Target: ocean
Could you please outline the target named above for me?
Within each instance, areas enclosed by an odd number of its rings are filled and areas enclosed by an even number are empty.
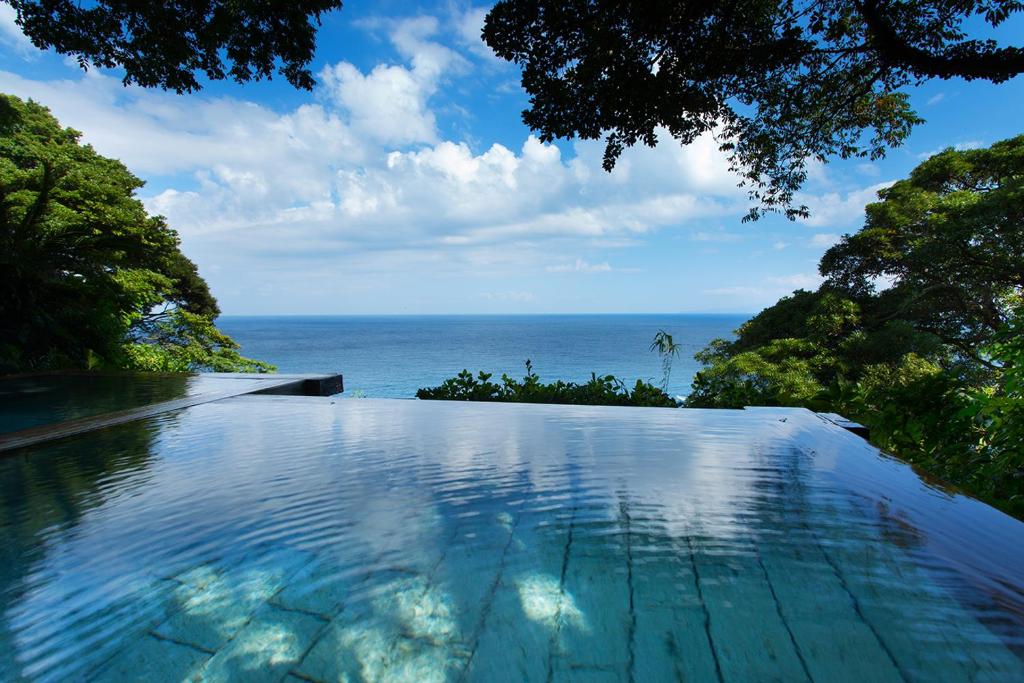
[[[731,338],[735,329],[750,316],[697,314],[627,314],[621,315],[480,315],[436,316],[317,316],[261,317],[221,316],[217,325],[242,345],[242,354],[275,364],[281,373],[336,372],[343,374],[346,396],[413,398],[419,387],[434,386],[463,370],[492,372],[496,380],[503,373],[522,378],[525,359],[531,359],[535,372],[545,381],[562,380],[587,381],[593,371],[600,375],[612,374],[631,385],[639,378],[659,384],[662,376],[660,356],[648,348],[659,329],[672,334],[681,351],[674,361],[668,387],[670,395],[688,395],[691,379],[700,366],[692,356],[714,338]]]

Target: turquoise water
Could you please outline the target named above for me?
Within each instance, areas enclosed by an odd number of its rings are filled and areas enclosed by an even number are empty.
[[[673,366],[669,389],[673,395],[686,395],[698,366],[691,356],[715,337],[728,337],[749,315],[658,315],[386,316],[308,317],[222,317],[217,324],[242,344],[244,354],[276,364],[281,372],[341,372],[345,376],[346,395],[361,393],[371,397],[412,398],[419,387],[433,386],[465,369],[522,377],[525,359],[531,359],[538,374],[546,381],[561,380],[588,381],[592,372],[615,375],[631,384],[638,378],[661,383],[662,373],[660,358],[648,348],[659,328],[672,334],[681,351]]]
[[[248,397],[223,400],[20,452],[0,461],[0,679],[44,681],[819,681],[1019,681],[1024,670],[1024,525],[973,500],[927,485],[907,467],[805,410],[714,411],[369,400]]]

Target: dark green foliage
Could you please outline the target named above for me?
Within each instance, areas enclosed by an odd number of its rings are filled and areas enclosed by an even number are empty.
[[[874,293],[873,281],[880,276],[895,281],[896,286],[881,296],[879,316],[912,320],[919,329],[926,329],[962,353],[980,360],[977,349],[1008,321],[1009,304],[1024,285],[1024,135],[982,149],[965,151],[947,150],[920,164],[908,178],[879,193],[882,201],[867,205],[865,227],[827,251],[819,268],[832,285],[853,293]]]
[[[686,405],[697,407],[741,407],[745,405],[788,405],[838,413],[869,426],[873,442],[953,484],[961,485],[1018,515],[1024,515],[1024,239],[1024,135],[979,151],[946,151],[921,164],[907,179],[880,193],[881,201],[867,206],[865,227],[827,251],[819,267],[828,280],[817,292],[798,291],[765,310],[739,328],[735,341],[716,340],[696,356],[706,367],[696,375]],[[881,277],[893,282],[890,288],[878,292],[875,283]]]
[[[307,67],[314,53],[316,33],[322,14],[341,7],[341,0],[292,0],[288,2],[267,2],[263,0],[176,0],[172,2],[130,2],[107,0],[85,3],[68,0],[5,0],[18,11],[17,23],[37,47],[75,57],[82,66],[120,67],[125,70],[124,83],[189,92],[200,89],[196,76],[199,71],[212,81],[230,77],[239,82],[271,77],[276,70],[296,87],[310,89],[314,81]]]
[[[955,77],[1003,82],[1024,70],[1024,49],[966,38],[964,23],[972,19],[995,27],[1024,8],[1017,0],[972,0],[953,4],[940,0],[729,0],[721,3],[690,0],[500,0],[488,14],[483,36],[498,55],[522,66],[522,85],[531,98],[523,120],[546,141],[558,138],[606,139],[605,165],[609,170],[625,148],[639,143],[655,145],[659,127],[684,144],[712,131],[759,204],[747,216],[754,219],[767,210],[783,211],[790,217],[806,214],[806,207],[793,205],[794,193],[806,178],[806,161],[834,156],[877,158],[904,140],[919,119],[901,89],[927,79]]]
[[[1016,512],[1024,511],[1024,316],[1019,315],[999,331],[986,350],[990,357],[1002,367],[998,384],[969,393],[965,414],[971,418],[976,432],[984,436],[979,445],[981,466],[972,472],[972,486],[979,490],[990,491],[997,500],[1007,500]]]
[[[822,296],[817,292],[810,292],[801,289],[793,292],[790,296],[784,297],[774,305],[765,309],[743,324],[738,338],[730,347],[737,351],[744,351],[759,347],[775,339],[786,337],[802,338],[808,336],[807,320]]]
[[[270,367],[238,356],[236,343],[216,330],[211,320],[219,313],[216,302],[193,263],[180,252],[178,238],[161,217],[149,216],[134,193],[143,184],[118,161],[99,156],[89,145],[80,145],[77,131],[63,128],[44,106],[0,94],[0,372],[103,367],[177,371],[207,369],[262,371]]]
[[[448,379],[436,387],[418,389],[416,396],[420,399],[562,404],[667,407],[676,407],[676,402],[661,389],[651,384],[638,380],[632,390],[612,375],[598,376],[594,374],[589,382],[582,384],[560,381],[544,384],[533,371],[531,362],[527,360],[525,377],[520,382],[503,373],[500,383],[490,382],[492,375],[481,371],[476,378],[467,370],[463,370],[457,377]]]

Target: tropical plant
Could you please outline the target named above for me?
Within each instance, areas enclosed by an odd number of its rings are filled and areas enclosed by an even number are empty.
[[[674,358],[678,356],[680,350],[678,345],[674,341],[672,335],[660,329],[656,334],[650,346],[650,350],[657,352],[661,358],[662,364],[662,381],[660,386],[663,391],[667,391],[671,373],[672,366]]]
[[[144,184],[119,162],[99,155],[90,146],[79,144],[79,133],[62,127],[43,105],[0,94],[0,372],[96,367],[177,370],[207,369],[265,371],[271,367],[239,356],[235,342],[215,329],[212,321],[219,313],[217,303],[192,262],[182,254],[177,234],[158,216],[149,216],[134,194]]]

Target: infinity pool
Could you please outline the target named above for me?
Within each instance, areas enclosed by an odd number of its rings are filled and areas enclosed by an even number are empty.
[[[41,375],[0,378],[0,434],[86,417],[192,396],[209,395],[244,386],[255,388],[261,385],[261,380],[221,374],[208,374],[82,373],[71,375]]]
[[[818,681],[1019,681],[1024,679],[1024,525],[971,499],[930,486],[907,467],[806,410],[717,411],[262,397],[225,399],[18,452],[0,460],[0,679],[52,681]]]

